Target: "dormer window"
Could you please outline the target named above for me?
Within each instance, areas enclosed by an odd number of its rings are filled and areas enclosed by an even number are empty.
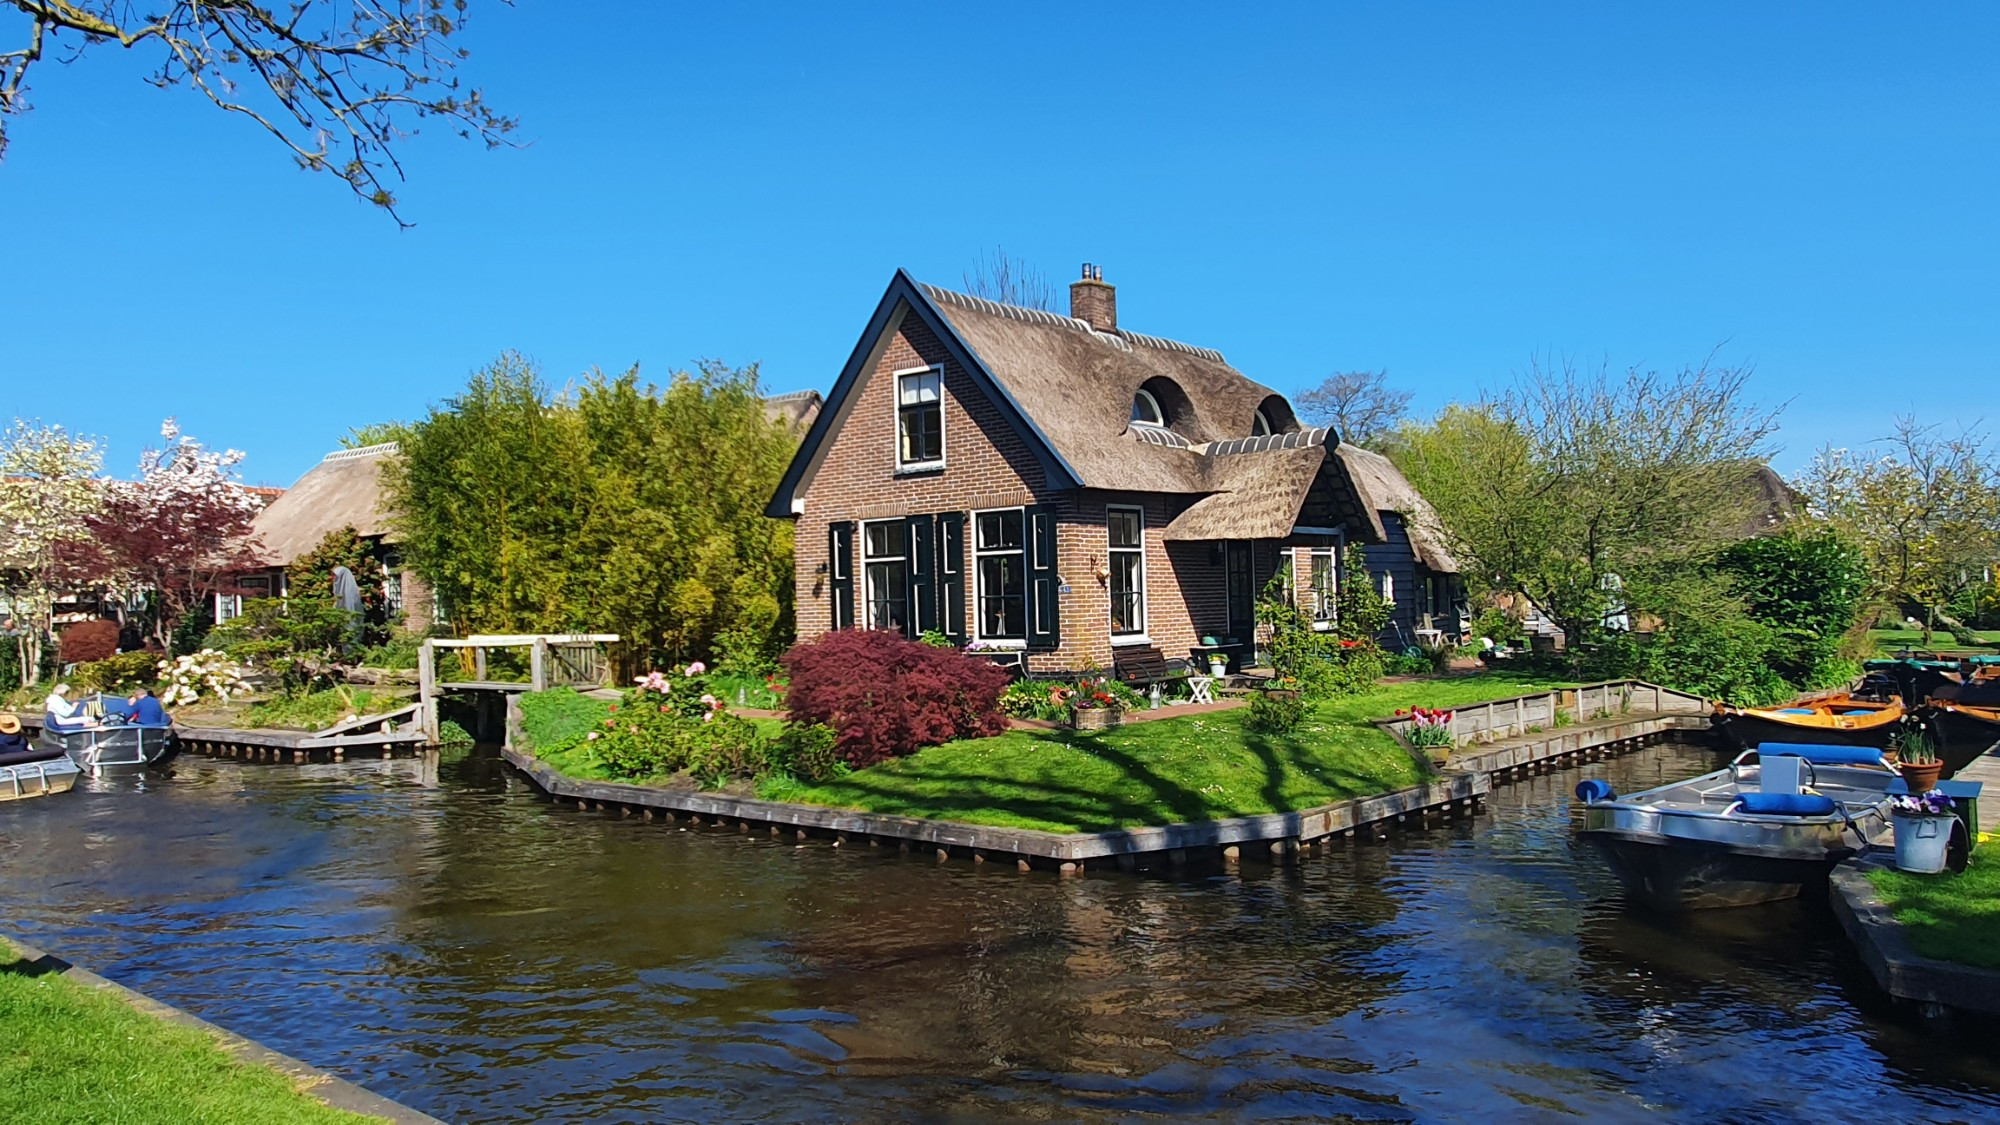
[[[940,468],[944,459],[944,430],[942,422],[942,368],[931,367],[896,373],[897,398],[898,468]]]
[[[1165,415],[1157,398],[1151,391],[1141,389],[1135,394],[1131,408],[1130,423],[1158,426],[1166,426]]]
[[[1255,411],[1253,421],[1252,436],[1266,436],[1271,434],[1275,431],[1264,409],[1260,408]]]

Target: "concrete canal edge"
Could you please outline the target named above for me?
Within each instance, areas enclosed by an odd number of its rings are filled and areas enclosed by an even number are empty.
[[[229,1055],[247,1064],[273,1070],[287,1077],[303,1093],[334,1108],[403,1125],[446,1125],[440,1120],[386,1098],[147,995],[131,989],[42,950],[14,936],[5,935],[5,942],[13,947],[23,961],[97,991],[107,993],[142,1014],[206,1033]]]
[[[1927,1015],[1941,1014],[1944,1009],[1956,1009],[1986,1014],[2000,1014],[2000,972],[1929,959],[1913,951],[1906,941],[1902,929],[1876,891],[1863,865],[1845,862],[1834,869],[1829,878],[1831,909],[1882,989],[1898,999],[1916,1002]]]

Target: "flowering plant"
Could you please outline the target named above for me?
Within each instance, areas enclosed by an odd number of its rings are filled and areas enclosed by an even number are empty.
[[[242,665],[218,650],[204,649],[196,653],[183,655],[171,661],[161,660],[157,666],[161,676],[168,684],[159,697],[163,705],[172,706],[193,704],[200,699],[204,690],[227,704],[232,694],[244,690]]]
[[[1454,713],[1450,710],[1417,708],[1397,709],[1395,717],[1407,717],[1412,721],[1408,739],[1415,747],[1450,747],[1454,740],[1450,728]]]
[[[1942,791],[1934,789],[1922,795],[1898,795],[1890,798],[1889,806],[1892,813],[1910,816],[1946,816],[1954,814],[1952,802]]]

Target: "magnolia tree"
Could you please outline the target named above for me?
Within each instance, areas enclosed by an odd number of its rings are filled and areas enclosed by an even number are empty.
[[[23,685],[37,684],[45,645],[50,636],[54,596],[70,587],[77,551],[88,537],[88,522],[99,499],[95,475],[102,463],[100,441],[68,432],[63,426],[16,420],[0,437],[0,529],[6,536],[0,547],[0,593],[6,604],[0,607],[0,622],[12,635]]]
[[[145,592],[156,607],[152,622],[156,640],[165,648],[175,626],[216,594],[233,588],[233,574],[262,565],[250,526],[264,502],[241,486],[236,468],[244,456],[239,450],[212,451],[185,434],[170,417],[160,429],[166,444],[141,455],[137,482],[106,481],[100,504],[88,520],[94,569],[112,587],[128,592]]]

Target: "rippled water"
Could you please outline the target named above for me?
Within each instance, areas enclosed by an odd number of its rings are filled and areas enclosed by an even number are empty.
[[[68,796],[0,806],[0,864],[7,928],[80,963],[440,1117],[469,1121],[925,1119],[1133,1120],[1162,1115],[1273,1119],[1520,1120],[1579,1114],[1594,1120],[1965,1120],[2000,1116],[2000,1043],[1986,1030],[1930,1028],[1892,1011],[1822,911],[1801,903],[1704,914],[1668,924],[1627,915],[1603,864],[1571,838],[1569,770],[1501,789],[1477,822],[1337,850],[1296,867],[1185,881],[1107,874],[1074,879],[627,820],[550,805],[497,760],[478,756],[427,766],[413,761],[294,767],[182,758],[171,776],[94,782]],[[1588,768],[1627,790],[1713,768],[1707,753],[1668,745]]]

